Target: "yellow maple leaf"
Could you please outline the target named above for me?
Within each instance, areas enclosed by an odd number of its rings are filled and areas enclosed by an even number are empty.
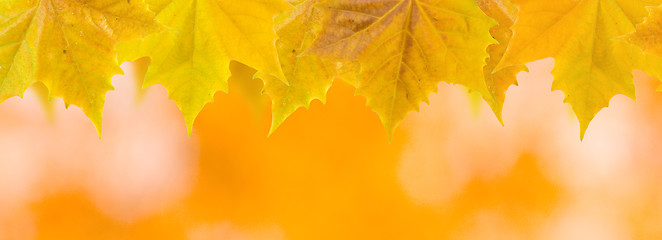
[[[101,135],[102,112],[106,92],[113,89],[110,79],[113,75],[122,73],[116,58],[115,44],[122,41],[143,37],[159,30],[160,26],[142,0],[0,0],[0,102],[14,96],[22,96],[26,89],[34,83],[41,82],[48,88],[49,98],[62,97],[67,106],[73,104],[81,108],[90,119]]]
[[[662,23],[662,4],[657,7],[652,7],[648,8],[649,12],[649,16],[641,23],[637,25],[635,31],[625,36],[625,39],[629,42],[641,48],[646,53],[641,61],[642,61],[642,66],[646,67],[646,71],[661,79],[659,71],[662,71],[662,64],[659,64],[662,53],[662,28],[660,27]],[[656,90],[662,91],[662,85]]]
[[[631,71],[636,67],[659,76],[655,66],[660,64],[656,59],[645,59],[640,50],[635,47],[615,39],[633,31],[635,24],[641,22],[646,15],[645,7],[660,4],[661,0],[561,0],[557,1],[539,0],[511,0],[520,8],[519,16],[513,27],[514,35],[502,60],[495,70],[550,57],[555,59],[553,90],[562,90],[566,97],[564,101],[570,103],[580,122],[580,134],[582,138],[590,122],[601,109],[608,106],[611,98],[617,94],[621,94],[635,99],[633,79]]]
[[[321,12],[313,6],[321,0],[295,0],[289,2],[297,8],[279,15],[276,22],[277,33],[280,39],[276,42],[280,63],[287,81],[289,85],[274,76],[259,72],[258,76],[265,81],[264,91],[272,98],[272,123],[270,134],[274,132],[285,119],[297,109],[303,106],[308,108],[312,100],[319,99],[325,102],[327,92],[333,82],[335,65],[314,56],[300,56],[300,53],[307,49],[313,41],[320,27]]]
[[[483,97],[487,102],[501,123],[503,124],[502,111],[507,89],[512,85],[517,85],[517,74],[522,71],[528,71],[527,67],[523,64],[510,66],[499,70],[500,71],[493,72],[498,63],[500,62],[511,38],[513,33],[510,29],[516,19],[518,10],[515,5],[506,0],[478,0],[477,4],[488,16],[496,20],[498,24],[490,29],[491,35],[500,43],[491,45],[488,48],[489,57],[486,64],[483,69],[486,84],[493,99]]]
[[[642,48],[644,52],[655,54],[662,57],[662,5],[654,8],[649,8],[649,16],[642,23],[637,25],[635,31],[627,35],[627,40],[632,43]]]
[[[357,84],[357,94],[367,96],[367,105],[377,112],[390,137],[399,122],[412,110],[418,110],[420,102],[427,102],[429,94],[436,92],[438,83],[443,80],[449,83],[460,83],[491,99],[485,83],[482,69],[487,58],[486,47],[495,42],[488,30],[494,25],[494,21],[485,15],[473,0],[400,0],[378,1],[332,0],[320,5],[325,13],[323,28],[308,52],[327,58],[342,60],[358,60],[361,66]]]
[[[174,100],[183,114],[190,134],[195,119],[206,103],[213,101],[214,94],[218,91],[227,91],[227,80],[231,74],[229,68],[230,61],[235,60],[280,79],[285,79],[278,61],[275,45],[276,35],[273,26],[273,16],[292,7],[283,0],[245,0],[241,1],[229,0],[150,0],[149,5],[157,14],[157,20],[173,29],[147,37],[143,40],[118,45],[120,60],[133,60],[146,56],[151,57],[151,63],[145,78],[144,87],[159,83],[168,90],[170,99]]]

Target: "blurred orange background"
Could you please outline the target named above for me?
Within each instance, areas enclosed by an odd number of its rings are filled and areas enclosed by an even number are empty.
[[[637,103],[619,94],[592,122],[583,142],[579,141],[579,124],[560,91],[550,92],[553,60],[548,59],[529,64],[530,73],[519,73],[519,86],[509,88],[504,109],[504,127],[500,124],[480,97],[461,87],[443,83],[420,112],[413,113],[400,125],[390,143],[378,118],[350,86],[339,81],[331,88],[326,105],[316,100],[309,109],[299,109],[272,136],[266,137],[270,127],[270,99],[260,94],[261,80],[251,78],[254,70],[233,62],[229,93],[217,93],[213,104],[208,104],[197,119],[192,136],[187,136],[183,118],[163,87],[155,86],[140,91],[136,80],[143,75],[148,61],[123,64],[126,75],[113,78],[116,91],[108,92],[101,141],[90,121],[74,105],[66,111],[60,98],[44,104],[42,87],[31,87],[24,99],[12,98],[0,106],[0,239],[221,239],[244,240],[277,239],[662,239],[662,122],[662,94],[654,91],[660,82],[636,71]]]

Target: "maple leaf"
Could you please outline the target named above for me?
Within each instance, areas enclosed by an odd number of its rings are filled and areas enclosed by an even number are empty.
[[[555,58],[555,66],[552,72],[555,78],[551,90],[562,90],[566,97],[564,101],[570,103],[580,122],[580,135],[582,139],[590,122],[601,109],[608,106],[611,98],[618,93],[635,99],[632,71],[636,67],[659,76],[657,68],[659,61],[652,59],[646,59],[636,47],[617,41],[618,37],[634,31],[635,24],[641,22],[646,15],[645,7],[660,4],[660,0],[645,1],[641,0],[564,0],[558,1],[536,0],[511,0],[520,8],[519,16],[512,28],[514,33],[507,50],[496,70],[549,57]]]
[[[420,102],[428,102],[428,96],[437,90],[437,86],[440,81],[463,84],[487,97],[491,98],[485,83],[482,69],[487,58],[486,47],[495,42],[489,33],[489,28],[494,25],[494,21],[485,15],[473,0],[393,0],[371,1],[347,0],[332,0],[318,5],[323,9],[325,16],[321,32],[308,52],[327,58],[342,60],[358,60],[361,66],[357,82],[357,94],[367,96],[367,105],[378,113],[390,137],[398,123],[412,110],[418,110]]]
[[[488,16],[496,20],[498,24],[490,29],[490,34],[500,43],[488,46],[489,57],[486,64],[483,69],[484,77],[492,98],[484,98],[492,109],[499,121],[503,124],[502,111],[507,89],[512,85],[517,85],[517,74],[522,71],[528,71],[528,69],[524,64],[509,66],[494,72],[494,70],[497,65],[501,60],[511,38],[513,34],[510,28],[513,24],[516,18],[518,10],[515,5],[506,0],[478,0],[477,4]]]
[[[297,8],[283,13],[276,18],[276,27],[279,38],[276,43],[280,62],[288,84],[273,76],[259,71],[256,75],[263,79],[265,83],[263,91],[272,98],[272,123],[269,135],[273,133],[288,116],[301,107],[309,108],[311,102],[318,98],[322,103],[326,103],[326,94],[335,79],[343,80],[351,84],[355,82],[358,65],[353,62],[337,62],[324,60],[316,56],[301,54],[310,47],[320,30],[322,13],[315,5],[326,0],[292,0],[288,2]]]
[[[275,46],[276,36],[273,25],[273,17],[279,13],[292,8],[289,4],[282,0],[150,0],[149,5],[157,14],[156,19],[173,29],[140,40],[118,45],[120,60],[134,60],[148,55],[152,60],[144,81],[144,87],[159,83],[168,90],[170,99],[174,100],[183,114],[190,134],[195,119],[206,103],[213,101],[214,94],[218,91],[227,91],[227,80],[231,74],[229,68],[230,61],[235,60],[258,70],[284,80],[283,74],[278,60]]]
[[[319,99],[325,103],[326,94],[332,83],[335,76],[335,67],[334,63],[323,60],[315,56],[298,56],[311,45],[320,27],[321,12],[313,6],[321,0],[296,0],[290,2],[296,9],[284,13],[277,17],[276,26],[279,38],[276,43],[280,63],[287,81],[289,85],[272,75],[259,72],[258,76],[265,81],[264,90],[272,99],[272,123],[270,134],[274,132],[285,119],[297,109],[303,106],[307,108],[314,99]]]
[[[631,43],[636,45],[640,47],[644,52],[653,54],[662,58],[662,4],[657,7],[653,8],[648,8],[649,12],[649,16],[641,23],[636,26],[636,30],[625,37]]]
[[[106,92],[113,89],[110,79],[113,75],[122,73],[116,58],[115,44],[122,41],[143,37],[159,30],[161,26],[154,20],[154,16],[142,0],[0,0],[0,77],[0,102],[14,96],[21,96],[30,85],[41,82],[48,88],[49,98],[62,97],[67,106],[73,104],[81,108],[92,121],[100,136],[103,107]]]

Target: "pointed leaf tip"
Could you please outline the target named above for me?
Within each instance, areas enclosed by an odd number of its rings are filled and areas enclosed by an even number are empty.
[[[426,102],[429,95],[437,90],[438,82],[443,81],[453,84],[462,84],[481,93],[490,98],[483,76],[483,67],[488,56],[486,50],[487,46],[497,41],[489,35],[489,30],[496,22],[483,13],[474,1],[452,1],[434,2],[412,1],[393,1],[388,4],[378,1],[338,0],[324,1],[322,9],[324,14],[321,31],[307,53],[326,59],[341,61],[358,61],[361,67],[358,76],[356,93],[367,97],[367,105],[380,116],[390,138],[396,123],[401,121],[410,112],[417,109],[420,102]],[[455,18],[464,20],[460,21],[442,21]],[[463,66],[463,71],[454,71],[458,66]]]

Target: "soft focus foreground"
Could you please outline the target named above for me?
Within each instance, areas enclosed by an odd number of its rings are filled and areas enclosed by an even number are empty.
[[[352,88],[339,82],[331,88],[326,106],[314,101],[310,110],[299,109],[268,138],[270,119],[269,98],[260,95],[261,80],[251,79],[254,70],[233,63],[229,94],[216,93],[215,103],[207,105],[195,123],[193,135],[188,137],[182,115],[161,86],[139,91],[134,79],[144,74],[145,61],[122,66],[129,77],[115,76],[113,83],[116,89],[107,95],[102,140],[98,139],[95,128],[76,106],[65,110],[60,99],[44,105],[40,87],[31,88],[24,99],[14,98],[0,105],[0,239],[449,239],[662,239],[662,190],[658,186],[662,169],[662,94],[653,92],[660,82],[636,71],[637,103],[619,95],[592,122],[582,143],[579,139],[579,125],[561,92],[550,92],[552,59],[529,64],[530,72],[519,75],[520,86],[510,88],[504,110],[505,128],[501,126],[487,106],[478,96],[459,87],[440,83],[439,93],[431,95],[431,105],[422,104],[421,112],[411,114],[397,130],[390,144],[378,116],[365,106],[365,98],[354,96]]]

